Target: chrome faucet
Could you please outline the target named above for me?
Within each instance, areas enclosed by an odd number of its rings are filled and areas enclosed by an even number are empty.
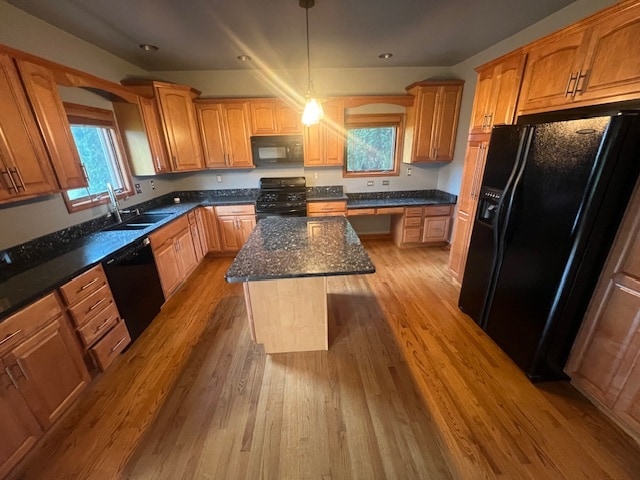
[[[114,190],[112,185],[108,181],[106,185],[108,193],[110,199],[112,212],[116,219],[118,224],[122,222],[122,218],[121,213],[119,209],[119,204]]]

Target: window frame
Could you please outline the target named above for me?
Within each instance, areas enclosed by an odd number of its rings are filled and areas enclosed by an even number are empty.
[[[405,114],[401,113],[382,113],[378,114],[352,114],[345,116],[345,148],[343,172],[343,177],[346,178],[392,176],[399,176],[400,172],[400,164],[402,160],[404,129],[404,120]],[[396,128],[396,137],[393,169],[383,171],[349,172],[347,169],[348,159],[347,155],[349,132],[349,128],[389,127],[391,126]]]
[[[116,198],[124,199],[134,194],[129,164],[123,142],[112,110],[105,109],[79,104],[64,102],[64,106],[70,126],[77,125],[104,127],[112,130],[111,141],[115,148],[115,157],[122,179],[123,185],[121,189],[116,190]],[[74,200],[70,199],[65,189],[62,193],[67,209],[71,213],[81,211],[100,205],[106,204],[110,202],[107,191],[96,194],[91,194]],[[86,171],[83,163],[83,170],[86,177]]]

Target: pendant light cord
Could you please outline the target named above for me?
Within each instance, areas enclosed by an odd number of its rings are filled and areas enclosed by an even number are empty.
[[[311,92],[311,88],[310,65],[310,52],[309,29],[309,24],[308,15],[309,7],[307,6],[305,7],[306,19],[306,33],[307,55],[307,62],[308,84],[308,89],[307,93],[309,94]]]

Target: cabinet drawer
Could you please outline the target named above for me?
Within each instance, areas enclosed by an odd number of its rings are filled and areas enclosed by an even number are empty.
[[[104,286],[85,299],[73,306],[69,308],[73,322],[78,327],[83,325],[92,318],[107,307],[114,304],[113,298],[108,284]]]
[[[12,348],[29,336],[47,324],[54,318],[63,313],[62,305],[58,297],[55,293],[51,293],[19,311],[0,323],[0,351],[6,351]]]
[[[331,202],[309,202],[307,205],[307,213],[310,214],[326,213],[335,212],[343,215],[346,211],[346,201],[333,201]]]
[[[119,318],[119,313],[115,304],[111,303],[108,307],[98,313],[95,317],[88,321],[85,325],[78,329],[78,333],[83,344],[86,347],[90,346],[106,332],[116,324]]]
[[[418,227],[418,228],[422,226],[422,216],[413,217],[411,216],[406,216],[404,219],[404,226],[407,227]]]
[[[189,226],[187,215],[183,215],[155,232],[151,233],[149,237],[151,243],[152,249],[155,249],[166,242],[172,239],[179,234]]]
[[[403,207],[383,207],[381,208],[376,208],[376,209],[375,213],[379,215],[405,214],[404,213],[405,208]]]
[[[90,350],[99,368],[103,371],[111,365],[115,359],[131,341],[130,336],[124,321],[121,321],[112,329],[96,344]]]
[[[255,207],[252,205],[228,205],[224,206],[215,206],[215,212],[217,216],[224,216],[247,215],[255,215]]]
[[[452,210],[451,205],[439,205],[437,206],[428,206],[424,207],[424,212],[425,216],[439,216],[450,215]]]
[[[349,216],[360,216],[371,215],[375,215],[376,212],[374,208],[362,208],[360,209],[348,209],[347,214]]]
[[[405,209],[405,215],[408,217],[418,216],[422,216],[423,212],[423,211],[422,207],[408,207],[406,208]]]
[[[60,288],[63,298],[67,305],[72,305],[87,297],[105,285],[107,282],[102,265],[97,265],[97,266],[78,276]]]
[[[403,243],[411,243],[420,242],[421,240],[421,229],[419,228],[408,228],[403,230]]]

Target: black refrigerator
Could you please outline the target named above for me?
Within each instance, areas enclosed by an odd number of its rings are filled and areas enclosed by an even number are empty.
[[[640,171],[640,112],[625,112],[614,116],[587,118],[527,125],[495,126],[492,132],[459,300],[459,305],[533,381],[566,379],[563,368],[632,192]]]

